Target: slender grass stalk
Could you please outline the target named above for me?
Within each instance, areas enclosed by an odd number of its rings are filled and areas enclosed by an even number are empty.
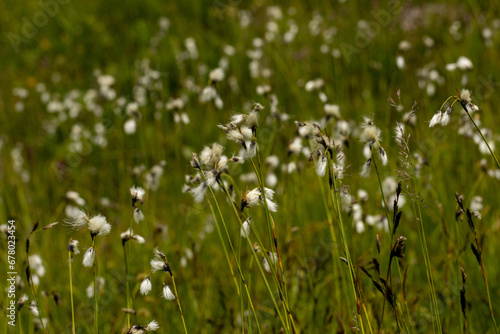
[[[208,186],[210,191],[218,212],[228,240],[234,258],[237,266],[241,281],[245,287],[246,293],[250,303],[258,328],[260,333],[260,324],[258,320],[254,306],[251,300],[251,297],[242,271],[240,266],[240,262],[239,262],[233,247],[222,212],[219,205],[212,187]],[[276,301],[275,301],[273,295],[272,297],[272,292],[267,281],[264,277],[264,280],[268,288],[273,300],[274,305],[277,307]],[[257,261],[258,266],[261,270],[262,275],[264,276],[263,272],[259,262]],[[252,251],[255,252],[252,245],[250,244]],[[282,319],[281,314],[277,311],[281,319]],[[224,188],[227,195],[228,194],[227,189]],[[215,213],[213,212],[215,220]]]
[[[68,251],[69,261],[69,269],[70,289],[70,297],[71,301],[72,321],[72,334],[75,334],[75,323],[74,306],[73,293],[72,274],[72,256],[71,251]]]
[[[175,279],[173,275],[171,275],[171,277],[177,302],[179,309],[183,325],[184,331],[186,334],[188,333],[184,317],[180,302],[179,296],[176,288]]]
[[[389,210],[386,202],[386,198],[384,192],[381,179],[376,160],[373,155],[373,150],[372,153],[372,162],[374,165],[381,194],[384,207],[384,211],[386,218],[388,222],[390,237],[390,247],[392,247],[394,240],[394,234],[393,227],[394,221],[391,226],[391,221],[389,217]],[[391,266],[391,259],[389,259],[388,270],[385,283],[385,292],[383,304],[381,320],[381,324],[383,324],[385,306],[388,288],[388,284],[392,288],[392,275],[390,270]],[[398,262],[396,262],[400,278],[401,278],[401,272],[400,267]],[[399,322],[397,318],[397,313],[395,313],[398,327],[399,329]],[[397,301],[395,305],[397,308]],[[409,312],[408,308],[406,312]],[[401,314],[403,312],[400,310]]]
[[[94,302],[95,300],[94,307],[94,333],[98,334],[99,330],[98,321],[98,287],[97,283],[98,271],[98,260],[97,255],[96,253],[94,260],[93,266],[94,282]],[[93,237],[92,240],[92,247],[95,247],[95,237]]]
[[[335,250],[337,249],[333,246],[338,244],[337,239],[334,229],[333,219],[328,202],[328,193],[325,189],[322,180],[321,176],[317,175],[320,188],[321,195],[327,218],[329,228],[330,236],[332,240],[332,264],[334,275],[338,275],[341,280],[340,284],[342,284],[342,280],[344,280],[343,274],[344,272],[340,270],[338,265],[337,258],[340,254]],[[337,300],[337,304],[340,305],[340,300],[339,289],[335,289],[335,295]],[[313,146],[310,140],[310,147],[313,151]],[[368,319],[368,315],[365,307],[365,314]],[[346,331],[348,330],[343,325],[343,330]],[[345,289],[342,289],[344,292],[345,294]],[[347,297],[346,300],[350,300]],[[347,304],[350,302],[346,302],[346,306]]]
[[[354,276],[355,276],[355,272],[350,253],[348,245],[345,231],[342,216],[342,208],[339,196],[337,189],[337,182],[339,182],[335,176],[333,162],[328,154],[327,156],[329,169],[330,184],[332,185],[330,188],[331,199],[333,203],[333,206],[336,211],[338,218],[339,228],[341,236],[341,241],[343,245],[344,254],[345,254],[349,271],[349,275],[352,289],[353,289],[354,299],[356,303],[357,307],[357,314],[362,333],[364,333],[363,319],[359,311],[359,298]]]
[[[462,210],[466,212],[466,214],[469,226],[472,231],[474,239],[475,245],[471,243],[471,248],[473,252],[480,267],[482,276],[486,287],[489,308],[491,317],[494,324],[495,332],[498,334],[499,332],[493,310],[491,300],[490,290],[483,262],[483,259],[480,245],[477,237],[477,233],[472,219],[472,215],[469,209],[465,209],[463,205],[463,197],[456,194],[457,202]]]
[[[491,299],[490,291],[488,281],[486,275],[486,274],[482,261],[481,261],[480,265],[481,271],[486,288],[488,301],[489,311],[490,309],[490,314],[494,324],[495,332],[496,333],[498,334],[499,332],[495,318],[492,306]]]
[[[123,249],[125,266],[126,284],[126,288],[127,292],[126,296],[127,300],[127,309],[130,309],[130,292],[129,271],[129,263],[127,253],[127,242],[123,241]],[[127,328],[131,328],[130,319],[130,314],[131,313],[127,312]]]
[[[224,241],[214,209],[212,204],[208,199],[208,203],[215,221],[215,225],[219,236],[219,238],[223,247],[223,249],[232,277],[236,287],[237,293],[239,295],[240,295],[240,291],[238,283],[236,277],[236,275],[231,264],[231,263],[227,249],[226,245]]]
[[[255,164],[252,158],[250,159],[255,173],[258,179],[259,185],[262,190],[263,202],[266,212],[266,220],[268,225],[269,231],[270,244],[274,246],[278,259],[276,267],[276,273],[273,272],[273,275],[276,275],[276,279],[279,286],[280,292],[280,299],[285,312],[288,314],[287,321],[287,327],[289,328],[290,324],[288,321],[293,322],[293,317],[289,308],[288,301],[288,295],[286,287],[286,281],[284,275],[278,244],[278,241],[276,235],[274,222],[267,203],[265,191],[264,192],[265,185],[263,176],[262,171],[262,166],[260,156],[260,150],[256,147],[256,152],[258,164],[258,169]],[[274,262],[268,262],[271,268],[273,266]]]
[[[432,307],[437,328],[438,333],[442,333],[443,332],[439,314],[439,309],[435,289],[434,283],[428,250],[422,216],[421,211],[420,202],[420,198],[414,198],[414,210],[416,217],[420,241],[424,257],[424,261],[426,269],[427,279],[428,279],[430,292],[432,303]]]
[[[37,294],[34,287],[33,280],[31,273],[30,265],[29,260],[29,244],[30,246],[29,238],[34,231],[38,228],[39,222],[38,220],[35,224],[26,241],[26,250],[27,256],[26,254],[27,267],[26,272],[28,277],[28,283],[30,286],[33,300],[35,301],[36,305],[39,305],[37,299]],[[39,308],[39,312],[38,316],[42,326],[43,332],[48,333],[47,329],[45,327],[43,320],[43,307],[41,304]]]
[[[278,276],[274,270],[278,270],[273,266],[271,265],[273,262],[269,257],[266,252],[263,252],[264,257],[269,264],[269,266],[273,275],[272,276],[277,286],[278,290],[280,294],[280,299],[285,312],[290,320],[292,327],[296,331],[295,325],[293,319],[291,312],[288,306],[288,301],[282,298],[282,287],[277,279]],[[236,217],[241,225],[244,223],[243,220],[238,211],[237,206],[232,200],[226,187],[222,181],[221,186],[223,187],[224,191],[227,196],[229,201],[233,203],[232,206]],[[256,262],[261,270],[259,259],[249,239],[249,235],[245,232],[244,232],[248,243]],[[265,249],[263,244],[252,224],[250,224],[251,231],[253,232],[261,249]],[[261,269],[262,276],[265,281],[267,286],[269,286],[265,275]],[[270,291],[272,297],[274,297]],[[240,214],[244,215],[243,213]]]

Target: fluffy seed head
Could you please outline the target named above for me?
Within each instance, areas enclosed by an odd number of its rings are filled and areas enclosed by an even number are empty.
[[[74,254],[79,254],[80,252],[78,248],[79,241],[77,240],[71,240],[68,244],[68,251]]]
[[[84,266],[87,267],[91,267],[93,264],[95,256],[95,251],[93,247],[90,247],[86,252],[84,256],[83,263]]]
[[[174,300],[176,298],[174,294],[171,290],[169,286],[165,284],[163,288],[163,290],[162,294],[165,299],[169,301]]]
[[[148,295],[152,288],[152,284],[149,275],[147,278],[142,281],[140,288],[140,293],[143,295]]]
[[[132,186],[134,187],[130,188],[130,192],[132,199],[132,206],[135,206],[135,203],[138,201],[142,203],[144,203],[144,198],[145,192],[144,188]]]
[[[316,172],[318,176],[322,177],[325,175],[327,164],[327,159],[326,155],[321,155],[317,161],[316,164]]]
[[[442,115],[441,111],[438,111],[432,118],[429,124],[429,127],[432,127],[441,122]]]
[[[99,214],[99,215],[93,217],[89,220],[88,225],[89,231],[90,231],[92,235],[99,235],[101,236],[109,234],[110,230],[111,230],[111,226],[107,221],[105,217]]]
[[[145,329],[147,330],[145,331],[154,331],[159,329],[160,327],[157,321],[154,320],[152,321],[147,325]]]
[[[373,143],[381,140],[381,130],[375,126],[373,125],[368,125],[370,126],[366,126],[361,134],[360,138],[362,142],[369,143]]]
[[[361,176],[366,178],[369,177],[370,173],[371,162],[371,158],[365,162],[365,163],[362,168],[361,175]]]

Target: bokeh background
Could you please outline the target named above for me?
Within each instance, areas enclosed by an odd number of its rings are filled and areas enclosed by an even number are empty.
[[[17,220],[17,268],[23,281],[26,264],[25,240],[37,220],[43,226],[58,221],[59,225],[32,235],[30,254],[40,254],[45,271],[37,288],[50,333],[71,332],[67,243],[70,238],[78,239],[83,250],[90,246],[88,232],[71,230],[64,221],[74,208],[105,215],[113,227],[111,233],[98,241],[99,273],[105,280],[100,307],[101,332],[126,333],[123,252],[120,236],[132,219],[129,188],[134,185],[146,188],[143,222],[134,225],[134,232],[146,238],[145,244],[132,244],[130,256],[132,289],[136,292],[148,269],[155,245],[167,254],[172,266],[189,333],[225,333],[241,331],[242,311],[207,202],[195,203],[190,195],[181,191],[187,174],[194,174],[188,161],[207,144],[221,143],[229,157],[241,149],[216,126],[227,123],[234,113],[249,113],[252,102],[263,104],[257,138],[262,161],[274,154],[281,162],[274,170],[263,164],[264,174],[273,173],[279,211],[274,215],[288,284],[290,306],[300,332],[339,332],[357,327],[354,310],[334,303],[336,292],[345,288],[345,283],[331,267],[341,247],[330,238],[321,184],[326,188],[329,182],[316,176],[313,164],[302,151],[295,155],[289,145],[300,135],[294,122],[324,119],[326,103],[338,106],[338,115],[322,123],[331,135],[341,119],[350,125],[344,182],[355,200],[362,203],[364,231],[356,225],[351,210],[344,211],[351,254],[356,263],[365,264],[377,255],[376,234],[387,252],[390,246],[387,232],[367,223],[365,217],[385,215],[377,177],[361,178],[359,173],[366,159],[358,137],[364,114],[372,116],[380,129],[390,164],[378,168],[389,192],[402,167],[394,129],[416,102],[414,124],[408,123],[412,168],[418,165],[424,224],[443,328],[450,333],[461,332],[464,320],[460,307],[461,266],[468,272],[467,291],[468,327],[471,333],[494,333],[480,268],[469,247],[473,237],[466,222],[455,218],[456,206],[455,193],[464,194],[467,207],[475,195],[481,197],[476,226],[493,302],[493,309],[500,313],[498,256],[499,252],[498,168],[456,106],[449,125],[429,128],[429,120],[456,89],[468,88],[479,109],[475,116],[493,149],[498,137],[500,13],[497,2],[463,1],[368,1],[258,1],[236,0],[194,1],[1,1],[0,5],[0,175],[0,223]],[[413,333],[430,333],[433,325],[427,278],[411,195],[407,195],[399,232],[407,237],[406,256],[400,268],[408,267],[407,293]],[[234,245],[241,245],[241,256],[263,332],[276,333],[281,330],[270,299],[223,194],[217,193]],[[135,296],[133,323],[144,324],[155,318],[161,325],[159,332],[183,332],[176,304],[160,298],[161,278],[154,276],[151,296]],[[93,299],[87,297],[86,289],[93,280],[92,270],[81,265],[82,254],[75,256],[73,271],[77,333],[93,333]],[[361,275],[366,304],[375,329],[383,299],[367,277]],[[250,163],[233,166],[229,172],[240,191],[257,186]],[[222,67],[225,78],[215,85],[219,99],[204,102],[202,96],[212,70]],[[25,334],[35,331],[34,315],[24,308],[18,316]],[[251,211],[257,230],[266,235],[265,214],[262,208]],[[6,276],[6,237],[1,236],[1,280]],[[269,115],[273,99],[288,119],[281,122]],[[388,334],[398,329],[387,308],[383,326]],[[368,201],[357,199],[359,189],[367,191]],[[76,191],[82,200],[68,198],[67,191]],[[250,331],[257,332],[249,315],[245,316]],[[2,316],[1,331],[11,329]],[[8,299],[2,292],[1,306],[5,310]],[[16,294],[29,293],[27,282]],[[401,299],[401,281],[396,292]],[[387,101],[393,97],[396,108]]]

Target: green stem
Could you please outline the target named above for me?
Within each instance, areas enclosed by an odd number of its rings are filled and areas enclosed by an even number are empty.
[[[29,263],[29,251],[27,254],[27,261],[28,271],[30,272],[29,277],[29,282],[28,282],[31,288],[32,297],[35,302],[37,306],[41,306],[37,309],[39,309],[39,315],[38,315],[43,331],[43,332],[48,333],[47,329],[45,327],[43,320],[43,306],[38,304],[36,291],[35,291]]]
[[[228,232],[227,227],[219,205],[212,187],[208,186],[211,193],[212,197],[214,201],[224,228],[228,239],[229,244],[239,272],[240,277],[245,287],[245,289],[255,317],[259,331],[260,333],[260,326],[250,295],[248,288],[237,257]],[[271,295],[272,297],[272,292],[266,279],[264,278],[265,281]],[[257,261],[258,266],[261,270],[262,275],[265,276],[262,270],[259,262]],[[281,312],[280,314],[277,308],[277,312],[282,320]],[[273,301],[277,307],[276,301],[275,301],[273,296]],[[228,194],[226,189],[224,187],[226,195]],[[251,246],[252,251],[255,252],[255,250],[253,250],[253,246]],[[214,217],[215,219],[215,214]]]
[[[98,296],[97,277],[97,255],[94,261],[94,298],[95,302],[94,317],[94,332],[97,334],[99,330],[98,329]]]
[[[186,326],[185,320],[183,314],[181,306],[180,301],[176,287],[175,280],[173,275],[171,275],[172,280],[175,293],[177,302],[181,316],[182,321],[183,325],[184,331],[186,334],[188,333]]]
[[[129,272],[129,268],[127,252],[127,248],[126,241],[123,245],[124,258],[125,266],[126,281],[127,299],[127,309],[130,309],[130,291]],[[127,310],[127,328],[131,328],[130,321],[130,314]]]
[[[71,252],[68,252],[69,258],[69,268],[70,288],[71,305],[72,317],[72,334],[75,334],[75,325],[74,308],[73,293],[72,274],[72,257]]]
[[[493,158],[494,159],[497,166],[500,170],[500,164],[498,160],[492,150],[489,144],[478,127],[474,120],[468,111],[465,105],[461,103],[460,103],[462,107],[465,111],[471,121],[480,135],[483,140],[487,146],[490,152],[490,154]]]

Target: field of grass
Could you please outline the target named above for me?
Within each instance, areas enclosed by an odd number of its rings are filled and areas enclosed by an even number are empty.
[[[481,1],[335,1],[331,2],[219,0],[201,1],[109,1],[29,0],[22,3],[9,0],[0,3],[0,219],[0,286],[5,287],[0,296],[0,332],[5,333],[328,333],[497,333],[500,316],[500,208],[500,167],[498,160],[500,85],[500,5]],[[18,304],[24,294],[29,300]]]

